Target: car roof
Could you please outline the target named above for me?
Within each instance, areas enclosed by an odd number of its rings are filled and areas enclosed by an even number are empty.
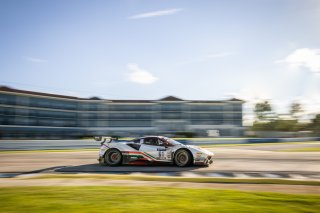
[[[140,137],[141,139],[146,138],[152,137],[163,138],[165,136],[159,136],[152,135],[148,136]]]
[[[139,140],[142,139],[155,137],[156,138],[165,138],[165,136],[161,136],[149,135],[151,136],[146,136],[135,138],[129,141]]]

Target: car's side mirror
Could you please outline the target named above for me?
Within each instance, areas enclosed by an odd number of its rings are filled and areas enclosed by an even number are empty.
[[[170,144],[165,142],[164,141],[163,146],[166,148],[170,147]]]
[[[164,142],[165,149],[166,148],[167,148],[173,145],[169,144],[171,143]]]

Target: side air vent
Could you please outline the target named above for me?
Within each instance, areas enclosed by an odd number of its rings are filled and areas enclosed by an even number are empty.
[[[126,144],[129,146],[133,148],[134,149],[139,150],[141,145],[139,144],[134,143],[130,144]]]

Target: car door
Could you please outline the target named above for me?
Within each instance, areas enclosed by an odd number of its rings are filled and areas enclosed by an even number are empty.
[[[147,156],[148,156],[154,160],[161,161],[167,161],[166,147],[164,147],[162,142],[159,138],[155,137],[146,137],[148,138],[144,138],[139,151],[141,151],[147,154]]]

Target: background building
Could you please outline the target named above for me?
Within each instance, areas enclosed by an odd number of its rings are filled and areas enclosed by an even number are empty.
[[[4,87],[0,87],[0,138],[44,138],[81,137],[97,135],[137,136],[142,135],[154,134],[158,135],[162,134],[173,135],[180,132],[190,132],[194,133],[198,136],[208,136],[208,132],[219,132],[220,136],[242,136],[243,132],[242,119],[242,107],[243,101],[236,99],[221,101],[212,101],[208,100],[204,101],[184,100],[171,96],[157,100],[104,100],[97,98],[84,99],[75,97],[20,90]]]

